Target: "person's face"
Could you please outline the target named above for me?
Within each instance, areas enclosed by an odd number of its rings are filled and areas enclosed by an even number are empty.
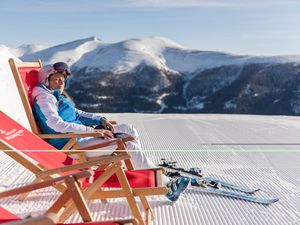
[[[59,91],[63,92],[65,85],[65,76],[63,74],[59,73],[54,73],[56,74],[52,74],[49,79],[49,85],[50,89],[55,90],[61,90]]]

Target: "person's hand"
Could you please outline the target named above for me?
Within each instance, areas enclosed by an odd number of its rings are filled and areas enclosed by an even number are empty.
[[[102,138],[106,139],[110,139],[114,137],[113,132],[109,130],[101,129],[94,129],[94,130],[96,133],[100,133]]]
[[[114,132],[114,128],[112,124],[110,123],[108,119],[104,118],[102,120],[102,124],[104,127],[104,128],[113,132]]]

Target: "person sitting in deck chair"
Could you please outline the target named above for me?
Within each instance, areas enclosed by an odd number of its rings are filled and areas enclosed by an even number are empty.
[[[70,70],[67,64],[63,62],[58,62],[54,64],[45,66],[39,71],[39,84],[33,89],[32,94],[34,101],[34,114],[42,132],[43,133],[51,134],[62,133],[97,132],[101,133],[103,138],[92,137],[80,138],[78,139],[79,147],[83,148],[87,146],[104,142],[106,139],[110,139],[114,137],[114,133],[125,133],[134,137],[133,141],[126,142],[128,149],[133,150],[140,150],[138,151],[129,151],[133,164],[136,169],[146,169],[156,167],[154,163],[146,157],[141,149],[141,145],[139,140],[138,133],[132,125],[123,124],[117,125],[112,125],[106,118],[94,113],[87,113],[76,108],[71,100],[63,93],[66,81],[71,74]],[[186,177],[179,177],[170,181],[165,175],[163,179],[169,190],[167,197],[172,201],[176,201],[181,193],[186,189],[190,181],[190,179]],[[85,152],[87,157],[93,157],[110,154],[118,147],[116,145],[112,145],[100,149],[106,151],[95,151]],[[51,139],[47,141],[57,149],[61,149],[67,143],[69,139]],[[100,125],[105,129],[98,129],[91,126],[98,126]]]

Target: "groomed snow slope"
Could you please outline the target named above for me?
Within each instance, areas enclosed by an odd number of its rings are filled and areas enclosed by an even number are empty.
[[[201,115],[171,114],[167,115],[153,114],[113,114],[108,116],[121,122],[132,123],[139,131],[142,143],[147,155],[157,163],[159,162],[161,157],[171,157],[179,162],[179,166],[196,166],[201,167],[206,175],[251,187],[259,187],[271,194],[280,198],[280,202],[267,206],[229,198],[199,193],[188,189],[175,204],[171,203],[164,197],[153,197],[149,198],[155,214],[154,225],[164,225],[233,224],[300,224],[300,211],[299,207],[300,201],[300,154],[294,150],[300,149],[299,143],[300,129],[300,119],[296,117],[233,115]],[[49,189],[32,193],[25,202],[18,202],[15,197],[1,200],[0,205],[25,218],[30,210],[35,214],[40,214],[57,198],[57,192],[53,189]],[[3,190],[21,185],[34,179],[33,175],[17,164],[4,154],[0,152],[0,177],[1,181],[0,190]],[[107,219],[128,218],[131,214],[124,200],[110,200],[107,205],[98,201],[88,202],[94,217],[98,220]],[[80,221],[77,214],[72,217],[69,221]],[[241,145],[222,145],[222,143],[244,143]],[[279,143],[287,145],[263,145],[268,143]],[[208,145],[213,143],[219,143],[219,145]],[[251,143],[256,145],[245,145]],[[259,196],[264,194],[258,192]]]

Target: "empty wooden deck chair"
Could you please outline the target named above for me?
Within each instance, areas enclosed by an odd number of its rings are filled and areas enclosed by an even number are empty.
[[[44,139],[61,138],[70,138],[69,142],[62,148],[67,150],[73,148],[71,147],[78,149],[76,139],[82,137],[99,137],[99,134],[95,133],[80,133],[58,134],[41,134],[38,126],[35,120],[32,110],[33,103],[32,95],[32,91],[34,87],[38,84],[38,72],[42,66],[40,59],[35,62],[17,62],[12,58],[8,60],[17,86],[22,102],[24,108],[31,128],[32,132],[37,135]],[[125,142],[133,140],[132,136],[128,136],[123,138],[115,139],[105,142],[98,146],[98,148],[116,144],[118,147],[118,149],[126,150]],[[88,160],[82,152],[78,151],[77,153],[78,155],[79,161],[84,161]],[[83,149],[90,150],[94,149],[94,146],[90,146]],[[67,155],[71,152],[66,152]]]
[[[129,154],[124,154],[116,156],[108,156],[92,161],[78,164],[75,160],[72,165],[64,167],[65,155],[43,140],[29,131],[0,111],[0,149],[10,149],[14,151],[3,151],[8,155],[20,163],[36,175],[36,180],[41,180],[48,179],[51,175],[56,174],[64,175],[68,171],[75,171],[71,169],[79,169],[89,167],[96,161],[101,165],[106,165],[105,171],[96,170],[94,175],[92,184],[87,181],[82,184],[85,190],[82,195],[87,199],[126,198],[134,216],[138,220],[140,224],[149,224],[153,218],[153,214],[150,206],[145,196],[156,195],[166,195],[167,189],[162,182],[162,175],[163,169],[159,168],[143,170],[129,170],[124,172],[121,166],[121,161],[130,158]],[[146,222],[144,221],[140,211],[136,203],[135,196],[140,198],[144,209],[146,213]],[[72,205],[65,213],[65,218],[74,212],[75,208]],[[24,157],[23,154],[38,162],[38,165]],[[113,187],[113,190],[103,190],[102,187]],[[19,151],[17,150],[26,150],[30,149],[32,151]],[[36,150],[49,150],[48,152]],[[61,191],[61,187],[55,187]]]
[[[137,224],[135,219],[119,221],[93,222],[92,216],[80,189],[79,183],[82,178],[90,177],[94,172],[86,170],[81,172],[44,181],[33,184],[20,187],[2,192],[0,192],[0,198],[3,198],[24,193],[48,187],[54,184],[63,183],[67,186],[67,188],[51,207],[46,211],[45,215],[34,218],[30,218],[22,220],[17,216],[5,209],[0,206],[0,224],[7,225],[15,225],[19,224],[28,225],[46,225],[55,224],[59,221],[59,217],[62,213],[64,209],[64,204],[70,200],[76,206],[78,211],[84,223],[74,223],[72,224],[83,225],[87,224],[84,222],[89,222],[88,224],[99,225],[135,225]]]

